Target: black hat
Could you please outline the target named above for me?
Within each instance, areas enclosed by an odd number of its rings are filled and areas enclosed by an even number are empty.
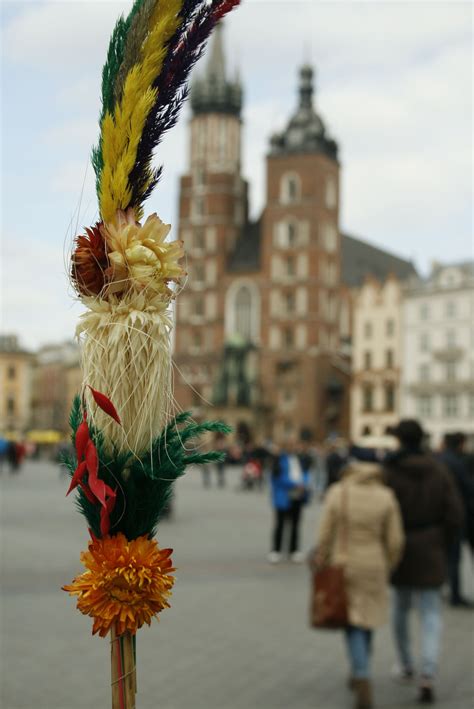
[[[420,445],[426,434],[419,422],[414,419],[402,419],[397,425],[389,430],[389,433],[394,436],[403,444],[410,447],[416,447]]]

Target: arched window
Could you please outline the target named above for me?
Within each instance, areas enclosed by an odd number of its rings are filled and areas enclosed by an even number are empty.
[[[301,184],[299,176],[295,173],[287,173],[282,176],[280,184],[280,201],[284,204],[289,204],[297,202],[300,200],[301,192]]]
[[[288,222],[287,225],[287,243],[288,247],[292,248],[296,246],[297,238],[297,230],[295,222]]]
[[[259,290],[254,281],[244,278],[234,281],[226,293],[225,310],[225,334],[226,338],[231,338],[236,335],[248,342],[258,343],[260,336],[260,295]]]
[[[334,209],[337,205],[337,186],[335,178],[333,176],[329,176],[326,181],[325,196],[326,207],[330,209]]]
[[[240,335],[248,341],[251,337],[251,310],[252,300],[250,291],[247,286],[241,286],[237,292],[235,299],[235,332]]]

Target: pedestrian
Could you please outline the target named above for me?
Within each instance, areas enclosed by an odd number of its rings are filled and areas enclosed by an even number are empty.
[[[326,490],[333,484],[339,481],[341,476],[341,472],[348,459],[348,454],[347,447],[344,440],[338,438],[336,439],[329,439],[327,446],[327,453],[325,462],[326,472]]]
[[[326,495],[323,505],[317,543],[316,564],[323,566],[327,564],[344,567],[348,607],[349,624],[345,629],[345,637],[351,672],[348,684],[355,694],[354,709],[369,709],[373,706],[371,673],[370,669],[374,629],[386,622],[389,608],[388,586],[390,573],[400,558],[404,539],[399,508],[394,495],[383,483],[383,469],[378,463],[352,461],[343,468],[341,481],[332,485]]]
[[[422,446],[425,435],[421,426],[416,420],[407,419],[401,421],[392,431],[399,443],[399,450],[389,456],[385,462],[386,481],[396,494],[402,513],[406,542],[403,558],[391,578],[394,589],[393,628],[400,664],[395,673],[403,681],[415,680],[415,665],[410,644],[409,625],[409,615],[412,605],[417,604],[421,622],[421,660],[418,699],[419,703],[431,703],[435,700],[434,681],[438,666],[441,636],[441,587],[446,578],[447,564],[447,541],[456,539],[463,522],[462,504],[451,475],[434,456],[424,451]]]
[[[225,487],[225,475],[226,457],[224,459],[216,462],[215,464],[217,476],[217,482],[219,487]],[[226,435],[221,432],[216,432],[214,439],[214,444],[213,446],[214,450],[224,453],[226,455]]]
[[[289,531],[289,558],[296,563],[301,563],[304,559],[300,546],[300,526],[303,508],[310,498],[310,489],[311,483],[309,469],[304,465],[308,458],[298,456],[296,442],[293,440],[289,440],[282,451],[276,457],[272,468],[271,481],[271,492],[274,511],[274,527],[272,545],[272,549],[267,558],[272,563],[279,563],[282,558],[282,553],[283,538],[285,531]]]
[[[444,436],[444,446],[439,458],[452,475],[463,503],[465,515],[465,527],[461,529],[456,537],[450,544],[448,548],[448,565],[451,606],[456,607],[473,608],[474,604],[463,597],[461,590],[460,569],[463,542],[468,538],[468,521],[474,517],[474,481],[471,477],[463,453],[466,437],[461,431],[456,433],[449,433]]]

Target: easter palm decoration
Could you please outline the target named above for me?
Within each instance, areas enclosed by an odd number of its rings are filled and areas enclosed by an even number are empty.
[[[88,550],[80,556],[86,570],[63,589],[76,596],[78,609],[93,619],[93,634],[111,635],[112,709],[132,709],[135,705],[136,679],[134,643],[136,631],[168,606],[174,580],[170,549],[161,549],[153,537],[171,495],[173,482],[185,472],[186,466],[220,460],[221,452],[198,453],[194,444],[201,434],[212,431],[228,432],[228,427],[219,422],[193,423],[188,412],[173,417],[171,382],[171,303],[184,276],[182,242],[167,240],[170,228],[154,213],[144,219],[144,203],[160,179],[162,168],[152,165],[153,154],[165,132],[174,125],[188,92],[186,81],[214,26],[240,0],[135,0],[127,17],[120,17],[112,33],[103,71],[99,141],[92,152],[100,220],[76,237],[71,262],[71,281],[85,309],[76,331],[82,342],[83,388],[73,405],[70,420],[75,454],[64,459],[72,479],[67,493],[74,491],[78,508],[86,519],[91,537]]]

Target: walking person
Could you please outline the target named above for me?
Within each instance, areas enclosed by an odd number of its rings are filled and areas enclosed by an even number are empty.
[[[424,434],[421,426],[416,420],[401,420],[392,432],[399,441],[399,450],[386,459],[385,466],[386,480],[398,499],[402,515],[406,539],[403,557],[392,578],[394,590],[393,627],[400,664],[398,675],[404,682],[415,678],[415,665],[410,642],[409,615],[412,605],[417,604],[421,622],[421,660],[418,699],[419,703],[431,703],[435,701],[434,681],[438,666],[441,636],[441,587],[446,578],[447,566],[447,544],[455,539],[462,527],[463,519],[462,505],[452,477],[441,463],[422,449]]]
[[[390,572],[400,558],[404,539],[399,508],[394,495],[383,483],[383,470],[379,464],[353,461],[343,468],[341,481],[331,485],[327,492],[323,505],[317,543],[316,564],[323,566],[327,564],[344,567],[348,607],[349,624],[344,631],[351,671],[349,686],[355,693],[354,709],[369,709],[373,706],[371,673],[370,669],[374,629],[384,624],[388,616],[388,586]]]
[[[448,564],[450,595],[450,603],[452,607],[474,608],[474,604],[463,596],[461,588],[460,569],[463,542],[469,538],[468,522],[474,518],[474,479],[470,476],[466,460],[463,454],[466,438],[462,432],[445,434],[444,439],[444,448],[439,456],[440,460],[451,473],[463,503],[465,515],[465,528],[461,529],[454,540],[450,544],[448,548]]]
[[[289,531],[289,556],[292,562],[300,563],[305,559],[300,549],[300,525],[303,507],[309,501],[311,483],[309,470],[307,466],[308,460],[306,456],[298,456],[295,441],[289,441],[285,447],[275,459],[271,476],[271,487],[272,501],[275,513],[275,520],[272,543],[272,550],[268,556],[269,563],[277,563],[281,561],[283,540],[285,530]]]

